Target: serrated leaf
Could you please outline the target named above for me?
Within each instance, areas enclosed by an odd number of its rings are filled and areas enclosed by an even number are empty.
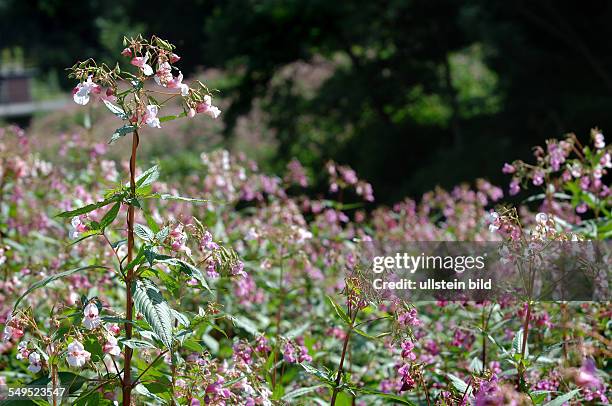
[[[157,348],[153,344],[147,341],[135,339],[129,339],[131,340],[126,340],[122,341],[123,344],[133,349],[144,348]]]
[[[137,280],[133,288],[134,303],[137,311],[142,314],[147,323],[168,349],[172,350],[173,344],[172,324],[173,318],[171,310],[168,304],[163,297],[162,293],[152,281],[144,279],[142,280]]]
[[[17,300],[13,308],[13,313],[21,301],[29,294],[35,290],[45,286],[54,281],[81,271],[95,269],[105,269],[105,267],[99,266],[86,266],[62,272],[49,276],[40,281],[36,282],[29,287]]]
[[[155,235],[148,227],[141,224],[135,224],[134,227],[134,233],[140,238],[145,241],[150,242],[154,240],[155,236]]]
[[[135,131],[137,127],[134,125],[124,125],[124,126],[117,128],[112,135],[108,143],[111,144],[115,143],[118,140],[126,135],[126,134],[131,133]]]
[[[320,370],[319,370],[308,364],[302,363],[300,363],[300,365],[308,374],[313,376],[329,385],[335,385],[335,383],[329,379],[329,378],[326,373]]]
[[[104,229],[112,223],[116,218],[119,212],[121,206],[120,202],[116,202],[111,208],[104,216],[100,221],[100,229]]]
[[[290,392],[286,393],[281,399],[285,401],[291,400],[312,392],[317,390],[318,389],[326,386],[327,385],[319,384],[321,385],[317,385],[308,387],[299,388]]]
[[[65,218],[71,218],[79,215],[88,213],[92,211],[106,206],[112,203],[120,201],[122,199],[122,195],[119,194],[98,202],[91,204],[72,210],[63,212],[56,215],[56,217]]]
[[[103,101],[105,105],[112,113],[118,117],[123,120],[126,120],[128,117],[126,113],[120,107],[115,105],[107,100],[103,100]]]
[[[448,373],[447,375],[448,377],[451,381],[453,385],[457,390],[459,392],[463,394],[467,392],[468,397],[471,393],[471,385],[470,388],[466,382],[465,382],[460,378],[452,374]]]
[[[388,393],[382,392],[378,390],[365,388],[353,387],[352,388],[354,391],[363,394],[374,395],[378,397],[383,399],[392,401],[396,403],[413,406],[416,404],[400,396]]]
[[[174,120],[186,116],[186,113],[184,112],[177,115],[171,115],[160,117],[159,118],[160,123],[161,123]]]
[[[523,329],[520,329],[516,334],[514,338],[512,343],[512,347],[516,354],[521,354],[522,350],[523,340]],[[529,354],[529,349],[528,342],[526,342],[525,347],[525,358],[527,358]]]
[[[349,317],[346,313],[334,300],[331,296],[327,296],[328,300],[338,316],[348,325],[352,325],[352,323]]]
[[[196,198],[185,197],[181,196],[168,194],[152,194],[146,197],[149,198],[157,198],[163,200],[173,200],[189,202],[194,203],[203,203],[208,202],[211,200]]]
[[[580,389],[575,389],[563,395],[558,397],[547,403],[543,406],[560,406],[562,405],[571,399],[580,392]]]
[[[158,179],[160,174],[158,165],[156,165],[143,172],[136,180],[136,184],[137,188],[145,187],[150,185]]]

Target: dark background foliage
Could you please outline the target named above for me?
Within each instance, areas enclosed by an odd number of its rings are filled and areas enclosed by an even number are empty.
[[[265,127],[273,132],[278,143],[274,155],[265,165],[276,171],[294,157],[301,159],[315,177],[329,158],[351,165],[374,186],[379,201],[389,202],[427,190],[436,184],[448,186],[480,176],[505,183],[499,171],[504,160],[528,157],[530,146],[572,131],[586,139],[590,127],[612,128],[612,101],[611,2],[529,1],[492,2],[483,0],[385,1],[272,0],[184,1],[102,1],[0,0],[0,48],[19,46],[38,70],[60,72],[78,57],[91,56],[112,61],[121,47],[122,34],[155,33],[175,43],[181,51],[183,71],[188,74],[205,64],[204,68],[219,68],[230,76],[221,88],[221,97],[232,102],[224,114],[224,135],[234,137],[237,120],[251,111],[256,100],[263,110]],[[282,75],[283,69],[299,61],[315,66],[325,66],[315,85],[300,74]],[[66,90],[73,85],[57,74]]]

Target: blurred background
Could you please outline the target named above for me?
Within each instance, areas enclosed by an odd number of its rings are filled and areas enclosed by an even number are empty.
[[[447,187],[482,176],[501,185],[509,180],[499,172],[504,161],[529,157],[532,146],[571,131],[586,139],[591,127],[612,128],[612,24],[612,2],[528,1],[492,2],[483,0],[447,1],[330,1],[326,0],[120,1],[0,0],[0,122],[23,124],[41,145],[63,142],[57,134],[83,130],[105,142],[118,123],[98,108],[82,109],[72,103],[69,92],[75,84],[66,78],[65,68],[89,57],[112,63],[120,58],[123,35],[156,34],[174,43],[182,59],[178,64],[188,80],[198,78],[219,91],[216,98],[223,111],[222,121],[186,120],[147,132],[150,159],[163,159],[171,173],[183,172],[199,159],[199,151],[220,147],[240,151],[257,160],[264,169],[279,173],[293,157],[300,159],[314,180],[313,193],[322,187],[322,168],[328,159],[352,166],[365,179],[372,183],[378,203],[390,203],[408,195],[415,196],[438,185]]]

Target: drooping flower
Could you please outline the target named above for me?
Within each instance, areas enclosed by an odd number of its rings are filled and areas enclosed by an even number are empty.
[[[203,250],[210,250],[210,251],[218,249],[220,247],[213,241],[213,237],[212,235],[209,231],[205,231],[201,239],[200,244],[200,248]]]
[[[100,86],[92,81],[92,76],[90,75],[85,82],[79,83],[72,91],[73,95],[73,99],[77,104],[81,105],[85,105],[89,102],[90,98],[90,93],[100,93],[101,91]]]
[[[520,184],[518,180],[519,179],[514,178],[510,183],[509,188],[509,194],[513,196],[514,195],[518,194],[520,191]]]
[[[119,356],[121,353],[120,347],[118,346],[118,342],[116,338],[112,335],[108,334],[106,338],[106,342],[103,347],[104,352],[114,356]]]
[[[153,128],[161,128],[160,121],[158,117],[157,118],[158,110],[158,106],[154,105],[148,105],[146,108],[146,112],[143,118],[145,123],[149,126]]]
[[[511,174],[515,172],[516,170],[516,169],[513,165],[506,163],[504,163],[504,165],[502,169],[502,172],[505,174]]]
[[[244,264],[242,261],[238,261],[232,266],[231,270],[231,274],[234,276],[239,276],[245,278],[247,275],[245,271],[244,270]]]
[[[604,136],[601,132],[597,132],[594,136],[594,145],[597,149],[601,149],[605,148],[605,140]]]
[[[83,344],[75,339],[74,341],[69,344],[67,350],[67,362],[70,366],[79,368],[83,366],[91,357],[91,353],[85,350]]]
[[[538,213],[535,217],[536,222],[540,224],[546,224],[548,221],[548,215],[544,213]]]
[[[135,57],[131,60],[131,64],[138,67],[142,69],[143,73],[147,76],[151,76],[154,73],[152,67],[148,64],[147,63],[148,59],[148,55],[143,56],[145,57]]]
[[[77,238],[79,237],[81,233],[88,231],[88,227],[84,224],[79,216],[77,216],[73,218],[72,217],[71,224],[73,226],[74,230],[72,234],[72,238]]]
[[[97,328],[102,322],[99,316],[99,312],[97,307],[95,303],[89,303],[84,309],[83,314],[84,312],[83,324],[86,328],[91,330]]]
[[[212,100],[211,96],[207,95],[204,96],[204,101],[198,104],[196,108],[197,113],[202,113],[206,114],[215,119],[219,116],[221,112],[217,107],[212,105]]]
[[[593,360],[587,357],[583,363],[582,367],[580,368],[576,377],[576,384],[582,387],[595,388],[600,388],[602,385],[602,380],[597,376],[595,364]]]
[[[38,352],[33,352],[29,355],[28,359],[30,363],[29,367],[28,365],[28,370],[34,373],[38,373],[42,368],[42,365],[41,358]]]
[[[494,211],[491,211],[488,215],[487,219],[490,224],[489,225],[489,231],[492,233],[496,231],[500,228],[500,225],[501,221],[498,213]]]

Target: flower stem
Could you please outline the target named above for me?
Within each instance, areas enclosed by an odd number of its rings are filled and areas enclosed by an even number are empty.
[[[330,406],[335,406],[336,399],[338,394],[343,371],[344,362],[346,355],[348,347],[350,336],[353,329],[355,321],[357,316],[358,308],[356,308],[354,313],[351,319],[351,323],[348,328],[346,334],[344,341],[339,365],[336,379],[335,384],[330,402]],[[350,303],[349,305],[349,316],[350,314]]]
[[[134,251],[134,224],[135,210],[134,201],[136,193],[135,175],[136,165],[136,154],[139,141],[138,131],[134,130],[132,138],[132,148],[130,160],[130,191],[131,191],[127,217],[128,235],[128,247],[127,260],[129,268],[125,279],[126,291],[126,320],[125,327],[127,340],[132,339],[133,302],[132,295],[132,285],[134,277],[134,266],[129,266],[133,259]],[[131,362],[133,351],[129,346],[125,346],[124,355],[124,377],[122,382],[123,406],[130,406],[132,386],[131,379]]]

